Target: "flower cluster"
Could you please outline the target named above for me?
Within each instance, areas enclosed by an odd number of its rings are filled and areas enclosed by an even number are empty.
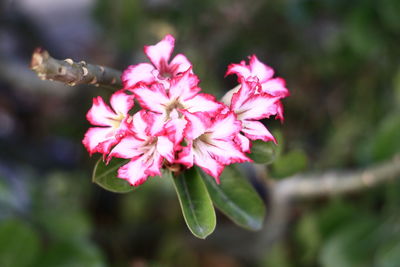
[[[280,100],[289,95],[282,78],[273,78],[274,71],[258,60],[256,56],[251,56],[247,65],[244,61],[239,64],[231,64],[228,68],[227,75],[235,74],[238,78],[239,85],[227,93],[219,103],[214,96],[200,92],[199,79],[193,72],[192,65],[184,55],[178,54],[171,60],[175,39],[168,34],[165,38],[155,45],[144,47],[144,51],[151,62],[129,66],[122,75],[123,89],[114,93],[111,97],[109,107],[101,97],[93,98],[93,104],[87,115],[88,121],[96,127],[89,128],[82,142],[90,153],[101,153],[108,162],[112,157],[131,159],[127,164],[119,168],[118,177],[126,180],[133,186],[141,185],[150,176],[161,175],[160,171],[163,167],[182,170],[197,165],[219,182],[219,176],[226,165],[250,161],[246,154],[251,152],[251,140],[275,141],[274,137],[259,120],[273,116],[283,120],[283,109]],[[135,99],[142,109],[131,115]]]

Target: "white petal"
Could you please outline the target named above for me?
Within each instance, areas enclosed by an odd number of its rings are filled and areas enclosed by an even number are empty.
[[[217,102],[214,96],[208,94],[202,93],[201,93],[188,100],[182,101],[182,105],[183,104],[185,109],[192,113],[197,112],[206,112],[215,113],[222,109],[223,107],[222,103]]]
[[[199,81],[196,75],[191,74],[189,69],[181,76],[172,79],[170,85],[169,91],[169,95],[170,99],[181,99],[183,100],[193,98],[200,90],[200,89],[197,85]]]
[[[94,128],[89,128],[89,129],[86,133],[84,138],[82,142],[86,148],[89,152],[91,154],[98,152],[99,153],[108,153],[111,146],[117,142],[117,141],[114,137],[115,131],[110,127],[92,127]]]
[[[269,116],[277,114],[277,109],[276,102],[280,99],[277,97],[273,97],[266,94],[261,95],[255,95],[249,98],[239,107],[235,111],[239,120],[243,120],[248,119],[257,120],[270,117]]]
[[[280,119],[280,120],[283,124],[284,118],[284,114],[283,116],[284,110],[282,103],[279,101],[276,103],[277,107],[277,112],[276,119]]]
[[[163,158],[160,154],[156,152],[149,157],[145,159],[146,163],[145,173],[150,176],[161,176],[161,172],[160,170],[162,165],[163,159]]]
[[[146,118],[147,123],[149,132],[148,134],[152,136],[156,136],[160,134],[160,132],[164,131],[164,129],[166,126],[166,122],[167,118],[165,113],[161,113],[148,112]]]
[[[123,158],[127,159],[134,158],[144,153],[142,152],[141,148],[144,142],[141,140],[139,140],[133,136],[127,136],[123,138],[122,138],[118,144],[112,149],[110,153],[109,158],[114,157]]]
[[[239,133],[236,137],[235,140],[239,145],[242,151],[246,153],[250,152],[250,140],[245,136]]]
[[[210,124],[210,119],[207,115],[207,113],[199,112],[194,114],[183,110],[182,112],[184,115],[188,123],[184,131],[184,137],[189,140],[194,140],[206,131]]]
[[[213,140],[207,148],[209,153],[219,162],[225,165],[228,165],[234,163],[240,163],[248,161],[250,161],[248,157],[244,154],[239,146],[231,140],[230,141],[226,140]]]
[[[285,80],[281,78],[273,78],[275,79],[270,79],[262,84],[262,91],[272,95],[275,96],[277,96],[281,98],[284,98],[290,95],[290,94],[286,86]]]
[[[244,81],[239,85],[241,85],[238,91],[232,95],[232,98],[230,108],[237,113],[241,106],[250,98],[255,95],[257,87],[260,84],[257,82],[250,82]]]
[[[110,103],[115,112],[123,115],[126,116],[134,104],[134,96],[132,95],[128,95],[122,91],[117,91],[111,96]]]
[[[169,139],[174,141],[175,144],[180,144],[183,139],[185,134],[184,132],[187,125],[187,120],[183,118],[175,118],[168,121],[165,126],[165,133],[164,133]]]
[[[123,73],[121,77],[122,82],[124,87],[124,89],[133,89],[138,83],[142,82],[148,84],[149,84],[155,81],[155,76],[152,74],[155,69],[153,65],[146,63],[139,63],[141,64],[133,65],[129,66]]]
[[[274,137],[262,123],[258,121],[243,121],[243,127],[242,132],[249,138],[253,140],[260,139],[264,141],[274,141],[276,144],[276,141]]]
[[[166,66],[168,62],[174,48],[174,44],[175,40],[173,36],[171,35],[166,35],[162,40],[155,45],[150,46],[146,46],[144,47],[144,51],[145,53],[153,64],[160,70],[163,66],[164,65]]]
[[[157,140],[157,149],[158,153],[171,163],[173,162],[174,158],[174,145],[167,137],[163,136],[159,136]]]
[[[111,120],[117,116],[111,109],[109,106],[104,103],[103,99],[99,96],[95,98],[93,98],[93,104],[91,108],[88,112],[86,117],[89,122],[94,125],[99,126],[111,126],[113,125]]]
[[[251,77],[251,71],[249,67],[245,63],[245,61],[241,61],[240,64],[230,64],[228,67],[228,69],[225,76],[233,74],[236,74],[239,78],[240,81],[242,78],[247,79],[245,78]]]
[[[166,104],[170,101],[165,92],[165,88],[160,84],[156,83],[158,84],[155,84],[150,88],[146,86],[142,86],[138,87],[133,90],[141,106],[146,109],[160,113],[164,113],[166,108],[165,107]]]
[[[210,133],[213,139],[233,138],[235,136],[239,133],[242,127],[241,122],[237,120],[234,114],[234,113],[231,112],[224,115],[220,115],[216,117],[214,122],[212,126],[205,131]]]
[[[173,74],[176,75],[176,74],[186,72],[190,67],[191,69],[192,65],[188,59],[182,54],[177,54],[171,61],[169,65],[170,69],[171,69],[173,70]]]
[[[189,141],[186,147],[182,147],[182,149],[180,153],[178,155],[178,159],[174,162],[179,163],[184,165],[188,168],[190,168],[193,166],[194,160],[194,156],[193,152],[192,143],[193,142]]]
[[[136,186],[140,185],[146,181],[148,176],[145,172],[145,171],[147,167],[143,162],[143,158],[138,158],[134,160],[133,160],[119,168],[118,173],[118,177],[127,180],[131,185]]]
[[[260,81],[261,83],[268,80],[269,79],[274,75],[274,70],[270,67],[259,61],[257,57],[254,55],[253,54],[250,58],[249,65],[250,65],[251,73],[252,76],[256,76]]]
[[[238,85],[232,89],[230,90],[226,93],[225,94],[222,98],[221,101],[222,102],[229,107],[231,106],[231,103],[233,94],[237,93],[241,87],[241,84]]]
[[[147,120],[146,122],[146,117],[147,115],[145,110],[140,110],[140,111],[134,114],[132,118],[132,128],[131,130],[135,133],[137,137],[143,139],[141,140],[146,140],[148,136],[148,132],[149,126]]]
[[[194,163],[199,166],[208,174],[212,176],[216,179],[217,183],[219,183],[219,177],[223,170],[224,166],[216,160],[208,153],[207,146],[204,142],[195,140],[193,145]]]

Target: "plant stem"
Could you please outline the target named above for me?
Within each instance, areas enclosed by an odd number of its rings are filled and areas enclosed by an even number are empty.
[[[43,80],[52,80],[62,82],[68,85],[73,86],[83,84],[91,84],[97,86],[104,86],[116,89],[123,88],[120,77],[122,72],[110,68],[86,63],[85,61],[75,62],[71,59],[59,60],[55,59],[45,50],[41,48],[36,48],[33,53],[30,65],[31,69],[36,72],[39,77]]]
[[[274,190],[280,195],[284,195],[288,198],[310,198],[322,196],[329,196],[361,190],[375,186],[398,177],[400,177],[400,155],[397,155],[390,160],[362,170],[342,172],[336,171],[327,172],[320,175],[316,174],[311,175],[309,174],[296,175],[292,177],[279,181],[275,186]]]
[[[264,226],[264,230],[257,238],[252,249],[252,257],[260,257],[279,240],[288,228],[293,216],[293,210],[294,204],[300,200],[322,197],[326,197],[360,191],[377,186],[386,182],[400,178],[400,155],[396,155],[392,159],[361,170],[336,171],[325,172],[321,174],[301,174],[292,176],[271,184],[267,185],[270,193],[269,202],[270,211]]]

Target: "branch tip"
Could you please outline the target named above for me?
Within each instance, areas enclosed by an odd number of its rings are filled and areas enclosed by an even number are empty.
[[[97,86],[95,87],[104,86],[111,87],[114,89],[119,89],[123,86],[120,77],[122,72],[106,67],[89,64],[84,61],[77,63],[70,58],[59,60],[52,58],[46,50],[38,46],[33,52],[30,64],[30,68],[35,71],[39,78],[43,80],[52,80],[62,82],[68,85],[73,86],[83,84],[89,84]]]
[[[49,53],[47,51],[40,47],[36,47],[38,48],[35,48],[34,52],[33,52],[30,64],[30,68],[33,69],[33,70],[38,68],[38,66],[42,64],[44,60],[48,58],[49,57]]]

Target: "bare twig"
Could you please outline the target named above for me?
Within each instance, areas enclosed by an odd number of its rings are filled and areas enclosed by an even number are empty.
[[[26,62],[22,61],[14,60],[10,60],[4,58],[0,60],[0,80],[9,84],[16,88],[16,90],[21,90],[25,93],[33,93],[46,92],[46,94],[58,95],[61,96],[61,95],[65,96],[75,91],[73,89],[74,88],[68,87],[64,84],[60,83],[51,83],[38,79],[35,73],[29,70],[26,66]]]
[[[89,64],[83,61],[79,62],[75,62],[71,59],[59,60],[52,58],[47,51],[41,48],[36,48],[33,54],[31,61],[30,68],[36,72],[39,77],[44,80],[53,80],[65,83],[71,86],[82,84],[91,84],[97,86],[106,86],[116,88],[121,88],[122,84],[120,78],[122,72],[106,67]]]
[[[333,172],[328,172],[321,175],[298,175],[288,178],[276,183],[274,190],[280,195],[283,195],[287,198],[309,198],[321,196],[327,196],[341,194],[364,189],[374,186],[400,176],[400,155],[398,155],[388,161],[361,171]]]
[[[278,241],[285,232],[290,221],[292,208],[293,200],[308,199],[317,197],[338,195],[358,191],[369,188],[400,177],[400,155],[396,155],[390,160],[362,170],[341,172],[337,171],[324,173],[319,175],[315,174],[311,175],[307,174],[296,175],[268,185],[270,196],[269,203],[270,211],[263,231],[258,237],[253,248],[253,257],[261,257],[274,244]]]

